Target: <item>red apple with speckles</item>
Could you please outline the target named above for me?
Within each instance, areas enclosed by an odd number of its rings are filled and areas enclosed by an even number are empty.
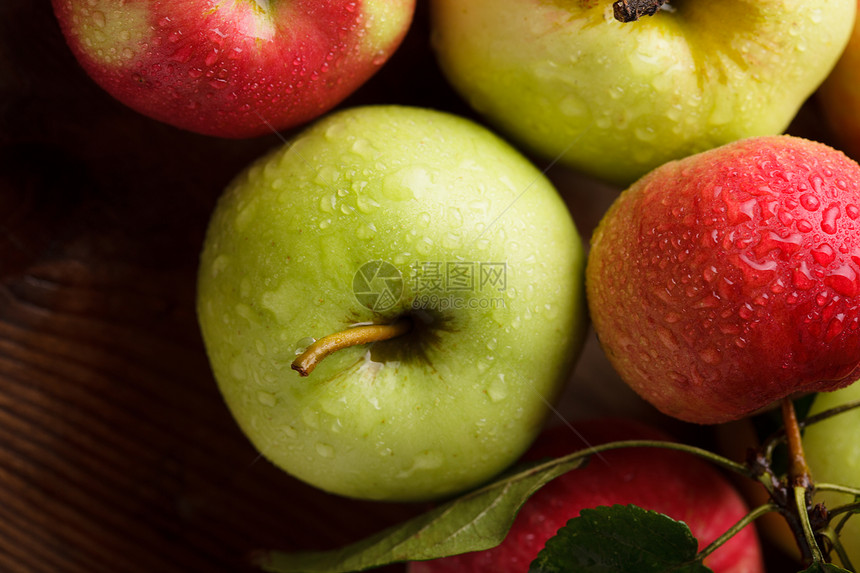
[[[583,509],[618,504],[630,504],[662,513],[687,524],[703,549],[748,513],[748,508],[740,495],[714,466],[684,452],[653,448],[624,448],[605,452],[593,457],[587,465],[564,474],[544,486],[523,505],[503,543],[492,549],[410,564],[409,573],[521,573],[526,571],[547,540]],[[575,422],[573,430],[566,426],[558,426],[542,433],[527,456],[528,460],[560,456],[598,444],[631,439],[670,440],[664,432],[631,420],[606,418]],[[764,571],[761,550],[755,528],[747,526],[704,560],[715,573],[759,573]]]
[[[176,127],[208,135],[233,138],[251,137],[303,124],[330,110],[368,80],[399,46],[412,21],[415,0],[240,0],[221,2],[214,0],[52,0],[54,11],[71,50],[91,78],[118,100],[143,114]]]
[[[607,356],[622,378],[638,393],[664,413],[689,422],[711,424],[742,418],[769,407],[786,397],[841,388],[860,378],[860,166],[841,152],[822,144],[789,135],[747,139],[661,166],[632,185],[618,197],[594,232],[587,270],[587,291],[593,324]]]

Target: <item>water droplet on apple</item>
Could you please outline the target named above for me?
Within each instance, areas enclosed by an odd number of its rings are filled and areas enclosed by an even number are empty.
[[[720,351],[715,348],[710,348],[699,351],[699,357],[707,364],[711,365],[715,365],[720,363],[721,359]]]
[[[448,249],[456,249],[460,247],[461,243],[461,236],[455,233],[449,232],[443,237],[442,244],[443,248]]]
[[[312,337],[306,337],[299,340],[296,344],[295,350],[294,352],[296,356],[301,354],[312,344],[317,340]]]
[[[508,396],[508,386],[506,382],[504,373],[500,373],[490,384],[487,390],[487,394],[492,402],[498,402],[504,399]]]
[[[269,392],[263,391],[258,391],[256,396],[258,403],[264,406],[268,407],[272,407],[276,405],[277,399],[275,395]]]
[[[374,160],[380,155],[378,151],[370,141],[361,137],[355,141],[352,146],[352,151],[364,158],[370,160]]]
[[[588,114],[588,107],[582,99],[575,95],[570,94],[562,99],[559,105],[559,110],[565,115],[573,117],[584,116]]]
[[[327,458],[332,458],[335,453],[334,447],[326,443],[320,442],[315,443],[315,449],[318,454],[322,457]]]
[[[246,379],[248,373],[243,362],[239,359],[231,361],[230,370],[231,374],[235,380],[241,381]]]
[[[100,11],[94,11],[91,15],[92,20],[94,25],[99,28],[104,28],[106,24],[106,18],[104,13]]]
[[[319,229],[324,230],[328,229],[331,225],[332,221],[330,218],[328,218],[323,220],[318,224]]]
[[[836,254],[831,246],[826,242],[811,250],[814,259],[819,264],[823,266],[827,266],[835,260]]]
[[[288,438],[292,439],[297,437],[298,433],[294,427],[290,425],[286,425],[281,428],[283,434]]]
[[[816,211],[820,206],[820,201],[814,194],[810,193],[805,194],[801,195],[800,200],[801,205],[808,211]]]
[[[855,270],[849,264],[845,264],[833,270],[824,279],[825,284],[841,295],[852,297],[860,293],[860,278]]]
[[[358,196],[356,204],[359,211],[366,214],[370,213],[380,206],[378,202],[371,197],[366,195]]]
[[[332,213],[336,206],[336,197],[332,194],[333,195],[324,196],[320,197],[319,202],[319,206],[321,211],[325,213]]]
[[[419,255],[425,256],[430,255],[434,248],[433,240],[429,237],[424,237],[414,246]]]
[[[839,203],[834,203],[829,205],[822,215],[821,228],[825,233],[834,234],[837,232],[837,221],[841,215],[841,209]]]

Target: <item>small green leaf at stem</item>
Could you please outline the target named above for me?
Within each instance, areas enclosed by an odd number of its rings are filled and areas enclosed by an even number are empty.
[[[578,517],[570,520],[546,545],[531,565],[529,573],[563,573],[575,571],[579,573],[706,573],[712,571],[697,557],[698,543],[686,524],[674,520],[668,516],[631,505],[584,509]]]
[[[264,570],[273,573],[343,573],[371,568],[397,562],[432,559],[465,552],[488,549],[501,543],[509,530],[517,511],[534,492],[551,480],[583,464],[588,456],[569,458],[559,464],[557,460],[522,468],[491,484],[445,504],[427,513],[341,549],[323,552],[288,553],[272,551],[259,554],[257,561]]]

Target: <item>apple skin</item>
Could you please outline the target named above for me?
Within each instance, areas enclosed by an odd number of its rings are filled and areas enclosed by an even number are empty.
[[[211,0],[52,0],[54,11],[71,50],[90,77],[115,98],[144,115],[192,132],[228,138],[245,138],[282,130],[308,122],[333,108],[372,76],[397,48],[408,30],[414,11],[414,0],[245,0],[215,3]]]
[[[530,150],[604,180],[625,185],[663,163],[745,137],[782,133],[810,94],[820,85],[846,45],[856,11],[855,0],[829,0],[812,5],[802,0],[738,0],[715,2],[672,2],[672,8],[627,24],[614,20],[612,0],[553,2],[542,0],[432,0],[433,45],[444,74],[472,107],[508,136]]]
[[[618,504],[631,504],[662,513],[687,524],[698,540],[700,550],[718,537],[749,512],[742,498],[715,468],[689,454],[656,448],[631,448],[605,452],[592,459],[587,466],[569,472],[548,483],[531,497],[520,510],[508,535],[501,545],[488,550],[410,564],[409,573],[439,573],[468,571],[472,573],[518,573],[526,571],[548,539],[583,509]],[[565,426],[559,425],[543,432],[525,458],[557,457],[598,444],[630,439],[670,440],[664,432],[630,419],[600,418],[573,423],[574,431]],[[764,571],[761,548],[755,528],[747,527],[707,558],[704,563],[716,573],[755,573]]]
[[[844,387],[860,377],[860,168],[841,152],[823,144],[790,136],[767,136],[739,141],[661,166],[623,192],[606,213],[593,235],[586,276],[588,302],[593,325],[610,362],[629,386],[664,413],[689,422],[711,424],[739,419],[769,407],[784,397]]]
[[[832,133],[839,148],[855,159],[860,159],[860,22],[855,21],[855,25],[848,43],[839,60],[816,94],[821,114],[826,125]]]
[[[860,434],[860,410],[854,409],[823,421],[806,426],[803,436],[803,447],[814,482],[838,484],[854,487],[860,482],[860,444],[857,439]],[[819,393],[814,400],[809,415],[813,415],[837,406],[860,399],[860,384],[856,384],[830,393]],[[843,530],[840,539],[852,563],[856,566],[860,561],[860,521],[855,517],[848,521]],[[819,491],[815,495],[814,501],[818,503],[822,502],[830,509],[853,501],[850,495]],[[835,562],[842,563],[834,553]]]
[[[289,473],[324,490],[350,497],[386,500],[422,500],[448,495],[482,483],[516,460],[536,437],[581,348],[585,330],[584,249],[569,211],[549,181],[516,150],[484,128],[454,115],[409,107],[373,106],[346,110],[325,118],[239,175],[220,200],[209,226],[199,272],[198,315],[211,365],[223,396],[241,428],[264,456]],[[505,262],[506,284],[478,292],[493,304],[436,305],[409,267],[434,262]],[[403,338],[337,350],[303,378],[289,368],[298,346],[361,322],[388,323],[403,315],[416,318],[416,328]],[[353,295],[353,278],[365,262],[387,260],[402,272],[402,297],[388,309],[372,311]]]

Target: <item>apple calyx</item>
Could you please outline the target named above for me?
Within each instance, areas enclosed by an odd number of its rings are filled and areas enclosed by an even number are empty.
[[[322,359],[335,352],[344,348],[387,340],[405,334],[412,329],[412,320],[408,318],[401,318],[391,324],[363,324],[350,327],[345,330],[327,335],[317,340],[305,349],[291,364],[292,369],[296,370],[301,376],[308,376]]]
[[[636,21],[643,15],[652,16],[666,4],[669,0],[617,0],[613,5],[614,16],[616,20],[625,23]]]

